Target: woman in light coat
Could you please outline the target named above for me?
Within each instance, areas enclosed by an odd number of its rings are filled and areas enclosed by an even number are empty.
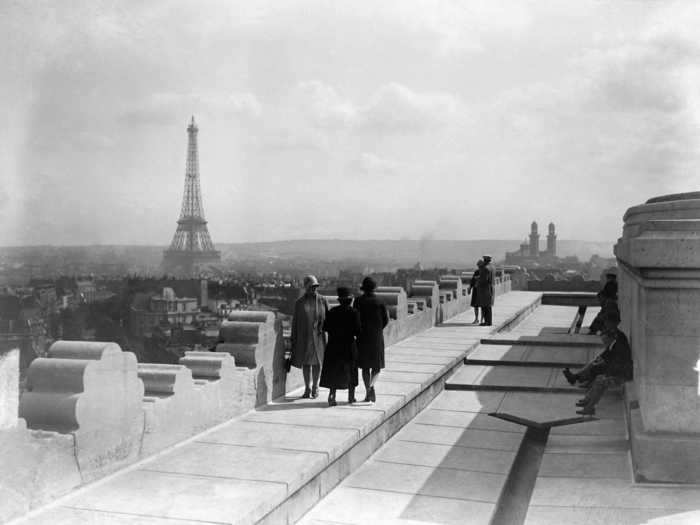
[[[297,300],[295,304],[291,330],[291,364],[298,368],[302,368],[305,385],[304,398],[318,398],[318,388],[321,366],[323,362],[326,341],[323,328],[328,308],[327,300],[316,292],[319,284],[315,276],[309,275],[304,278],[305,293]]]

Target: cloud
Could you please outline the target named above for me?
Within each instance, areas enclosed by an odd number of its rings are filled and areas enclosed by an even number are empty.
[[[343,99],[333,87],[320,81],[315,80],[298,83],[291,96],[292,103],[298,106],[309,120],[320,127],[347,127],[355,124],[358,117],[358,110],[349,100]]]
[[[241,118],[249,120],[258,119],[262,113],[262,105],[254,94],[249,92],[219,93],[196,93],[156,92],[146,97],[144,101],[138,103],[136,108],[125,111],[121,118],[129,124],[142,125],[169,125],[181,122],[184,115],[193,114],[203,114],[216,117]]]
[[[441,92],[417,92],[402,84],[393,82],[382,85],[375,90],[364,103],[357,103],[342,97],[334,87],[319,81],[301,82],[295,89],[289,103],[301,112],[310,124],[329,129],[349,129],[353,128],[357,131],[372,131],[401,134],[424,131],[447,124],[459,117],[462,106],[458,98],[452,94]]]
[[[383,158],[375,154],[364,152],[355,161],[351,163],[351,169],[364,176],[375,178],[391,177],[401,174],[402,164],[394,160]]]
[[[423,131],[447,123],[458,115],[459,104],[458,99],[451,94],[436,92],[418,93],[399,83],[390,83],[380,87],[372,96],[367,106],[363,107],[362,114],[363,125],[378,131],[408,132],[415,131]]]

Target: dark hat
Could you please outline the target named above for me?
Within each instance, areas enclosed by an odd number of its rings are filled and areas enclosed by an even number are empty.
[[[477,266],[480,267],[485,265],[485,263],[483,259],[479,259],[477,262]]]
[[[360,289],[364,291],[372,291],[376,289],[377,285],[376,281],[372,278],[368,276],[363,279]]]
[[[349,288],[345,286],[341,286],[337,288],[337,293],[338,299],[345,299],[352,298],[352,296]]]
[[[486,254],[481,257],[485,260],[487,259],[491,260],[492,258],[492,256],[488,254]]]

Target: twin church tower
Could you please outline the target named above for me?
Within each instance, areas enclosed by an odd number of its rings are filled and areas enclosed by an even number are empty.
[[[529,240],[525,240],[520,246],[518,251],[506,253],[506,264],[518,265],[531,263],[535,262],[539,263],[552,261],[557,259],[556,250],[556,235],[554,223],[549,223],[546,247],[545,251],[540,251],[540,235],[538,232],[538,224],[534,220],[531,225]]]
[[[530,257],[539,257],[540,255],[539,242],[540,236],[538,232],[538,224],[534,220],[531,225],[531,231],[529,237],[529,243],[528,248]],[[556,236],[554,223],[549,222],[546,249],[547,250],[542,254],[546,256],[556,257]]]

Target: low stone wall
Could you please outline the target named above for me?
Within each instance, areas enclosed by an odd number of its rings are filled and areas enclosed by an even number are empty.
[[[253,408],[256,402],[256,385],[252,382],[249,367],[235,367],[234,357],[224,352],[187,352],[178,365],[154,364],[137,364],[134,354],[124,351],[115,343],[60,341],[50,347],[47,358],[36,358],[28,368],[26,390],[13,406],[11,396],[3,400],[4,414],[0,437],[0,511],[0,523],[28,511],[76,488]],[[7,387],[17,392],[18,365],[2,375]],[[0,362],[3,369],[8,367],[7,358]]]

